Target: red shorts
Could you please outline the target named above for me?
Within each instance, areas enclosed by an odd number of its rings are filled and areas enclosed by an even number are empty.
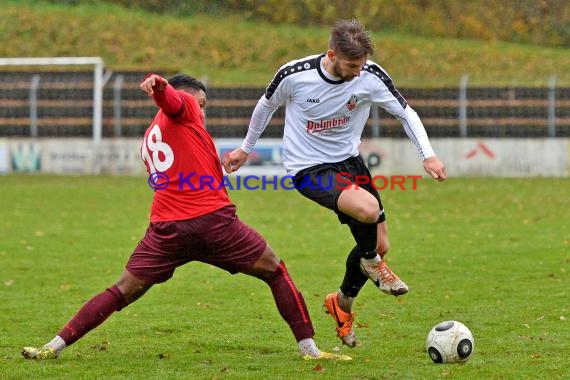
[[[192,261],[197,261],[213,265],[234,274],[250,268],[260,257],[268,244],[261,235],[240,220],[235,213],[236,209],[234,205],[229,205],[210,213],[191,219],[186,220],[150,223],[143,238],[133,252],[126,265],[126,269],[132,274],[148,284],[152,284],[164,282],[171,278],[176,268]]]

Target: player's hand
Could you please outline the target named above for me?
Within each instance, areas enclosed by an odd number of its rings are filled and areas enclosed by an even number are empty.
[[[229,174],[237,170],[246,162],[248,157],[248,153],[244,152],[241,148],[238,148],[233,151],[228,153],[224,156],[223,164],[225,171]]]
[[[433,156],[428,158],[423,161],[424,170],[434,179],[441,182],[447,178],[445,167],[442,161],[435,156]]]
[[[146,78],[143,81],[140,85],[140,89],[148,95],[151,96],[153,95],[155,90],[162,90],[166,87],[167,83],[168,83],[166,79],[160,76],[155,74],[151,74]]]

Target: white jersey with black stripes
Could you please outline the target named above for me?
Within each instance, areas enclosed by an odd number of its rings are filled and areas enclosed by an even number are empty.
[[[283,161],[288,174],[293,175],[301,170],[318,164],[338,162],[357,155],[362,133],[369,115],[371,104],[377,104],[401,122],[408,136],[414,143],[422,159],[435,156],[422,122],[416,113],[396,89],[389,75],[375,62],[368,60],[362,69],[359,76],[348,82],[332,76],[323,68],[322,59],[326,55],[322,54],[291,61],[281,67],[258,102],[253,112],[247,135],[241,147],[245,152],[249,153],[268,124],[274,112],[281,106],[285,105],[285,121],[283,141]]]

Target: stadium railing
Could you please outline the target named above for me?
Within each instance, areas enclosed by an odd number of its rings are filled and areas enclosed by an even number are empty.
[[[552,81],[544,87],[475,87],[461,86],[445,88],[400,88],[399,90],[420,116],[431,137],[570,137],[570,87],[556,87]],[[89,137],[93,136],[93,104],[94,84],[92,71],[26,71],[0,71],[0,137]],[[142,136],[156,110],[151,100],[137,87],[145,74],[141,72],[114,72],[105,83],[103,90],[102,119],[102,138]],[[213,87],[208,90],[207,127],[214,137],[241,137],[245,135],[251,113],[256,102],[263,93],[264,88],[221,88]],[[380,109],[372,109],[364,137],[405,137],[404,131],[397,120]],[[282,137],[284,113],[281,108],[275,114],[263,136],[270,137]]]

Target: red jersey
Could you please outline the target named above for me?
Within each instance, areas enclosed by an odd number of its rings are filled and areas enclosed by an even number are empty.
[[[153,98],[160,109],[145,134],[141,147],[141,155],[149,174],[149,184],[155,191],[151,208],[150,222],[181,220],[197,217],[231,204],[224,185],[222,167],[213,140],[204,127],[204,118],[197,99],[185,91],[175,89],[169,84],[162,91],[154,90]]]

